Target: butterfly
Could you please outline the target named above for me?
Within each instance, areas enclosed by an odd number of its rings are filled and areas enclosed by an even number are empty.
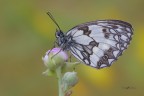
[[[63,33],[60,28],[56,21],[54,19],[52,15],[48,12],[48,14],[53,21],[58,26],[59,30],[56,31],[56,41],[57,45],[65,51],[67,50],[71,52],[78,60],[87,65],[98,69],[111,66],[113,62],[117,60],[119,56],[123,55],[122,54],[127,48],[130,43],[131,39],[132,39],[133,31],[132,25],[126,22],[119,20],[101,20],[93,21],[81,24],[76,26],[71,29],[66,33]]]

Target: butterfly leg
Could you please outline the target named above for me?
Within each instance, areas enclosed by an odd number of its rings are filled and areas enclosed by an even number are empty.
[[[49,54],[54,47],[55,49],[55,47],[58,43],[55,41],[53,46],[49,52],[48,54],[49,56]]]
[[[70,55],[69,57],[70,63],[71,61],[72,55]]]
[[[53,56],[55,56],[59,53],[61,53],[59,52],[63,50],[62,49],[60,50],[55,54],[51,57],[51,59],[55,57]]]

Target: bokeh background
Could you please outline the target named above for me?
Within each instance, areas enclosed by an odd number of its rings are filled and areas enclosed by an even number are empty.
[[[55,36],[56,26],[48,16],[46,12],[50,11],[53,15],[63,31],[65,32],[76,25],[89,21],[97,20],[102,19],[118,19],[126,21],[132,24],[134,29],[134,34],[133,39],[130,46],[118,60],[109,68],[99,70],[86,66],[82,64],[77,67],[76,70],[78,73],[79,79],[79,83],[73,88],[73,92],[72,96],[144,96],[144,37],[144,0],[1,0],[0,3],[0,96],[58,96],[57,80],[56,77],[47,77],[41,74],[46,69],[42,61],[42,57],[48,49],[52,48],[55,40]]]

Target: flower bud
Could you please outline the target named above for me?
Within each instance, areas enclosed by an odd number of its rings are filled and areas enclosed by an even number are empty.
[[[77,73],[75,72],[66,72],[63,77],[62,80],[63,90],[66,91],[77,84],[78,80]]]
[[[64,63],[65,65],[65,63],[68,59],[68,54],[67,56],[66,52],[62,51],[61,48],[53,48],[52,50],[48,50],[46,53],[46,54],[42,59],[45,65],[46,66],[51,70],[53,70],[57,68],[58,66],[62,66]]]

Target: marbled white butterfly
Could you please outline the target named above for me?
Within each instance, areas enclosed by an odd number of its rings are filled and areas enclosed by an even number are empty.
[[[117,60],[117,59],[129,45],[132,38],[133,33],[133,29],[131,25],[131,24],[128,23],[120,20],[100,20],[84,23],[74,27],[67,32],[66,34],[62,32],[56,21],[54,19],[52,15],[48,12],[48,14],[53,21],[58,26],[59,30],[56,31],[56,38],[57,38],[56,42],[59,47],[63,49],[61,50],[67,50],[71,52],[76,58],[85,64],[98,69],[111,66],[113,62]]]

